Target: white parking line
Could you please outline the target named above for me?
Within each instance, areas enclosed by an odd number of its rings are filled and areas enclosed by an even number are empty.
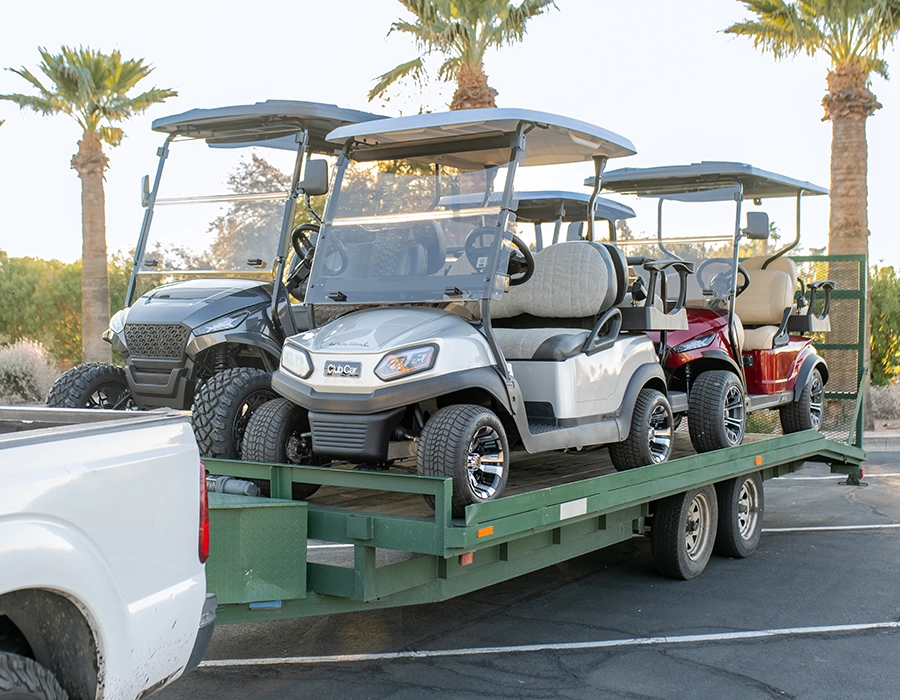
[[[788,475],[780,477],[776,477],[777,480],[782,481],[802,481],[807,480],[811,481],[818,480],[833,480],[845,476],[839,473],[838,473],[827,476],[798,476]],[[900,477],[900,473],[866,473],[863,479],[878,478],[893,478]]]
[[[763,528],[762,533],[792,532],[843,531],[881,529],[896,529],[900,528],[900,524],[895,523],[889,524],[851,525],[829,526],[813,526],[801,527],[779,528]]]
[[[259,666],[298,665],[376,661],[427,658],[551,651],[565,651],[684,644],[700,644],[725,641],[740,641],[776,637],[799,636],[819,636],[852,632],[862,632],[900,628],[900,622],[889,622],[810,627],[803,627],[696,635],[642,637],[638,638],[568,643],[433,650],[323,656],[243,659],[209,660],[200,663],[201,668]]]

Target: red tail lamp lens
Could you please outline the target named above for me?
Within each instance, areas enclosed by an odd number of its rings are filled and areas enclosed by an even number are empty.
[[[199,533],[199,540],[198,551],[200,563],[205,563],[209,557],[210,537],[210,530],[208,500],[205,466],[201,459],[200,466],[200,510]]]

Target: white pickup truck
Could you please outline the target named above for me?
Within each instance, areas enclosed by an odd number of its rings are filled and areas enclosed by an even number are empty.
[[[209,530],[204,473],[189,418],[170,411],[126,412],[0,407],[0,698],[57,700],[61,698],[119,700],[146,697],[200,663],[215,625],[216,596],[207,595],[204,563],[208,554]]]

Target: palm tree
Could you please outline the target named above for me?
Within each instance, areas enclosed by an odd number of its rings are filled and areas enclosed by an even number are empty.
[[[0,99],[12,101],[23,109],[31,109],[43,115],[62,113],[72,117],[82,129],[82,137],[71,163],[82,182],[82,361],[110,362],[110,346],[100,338],[109,321],[109,302],[105,216],[104,174],[109,160],[103,150],[103,142],[113,147],[120,144],[124,136],[123,130],[116,125],[177,94],[174,90],[155,88],[134,96],[127,94],[154,69],[141,59],[123,59],[119,50],[108,55],[82,46],[76,49],[63,46],[55,56],[42,47],[40,70],[53,85],[47,87],[27,68],[9,69],[30,83],[37,91],[37,95],[16,94],[0,95]]]
[[[868,253],[867,190],[867,146],[864,122],[881,106],[869,88],[869,76],[874,72],[887,79],[889,74],[882,54],[891,44],[900,30],[900,0],[741,0],[756,19],[733,24],[724,32],[751,37],[754,47],[773,54],[776,60],[804,52],[811,56],[821,52],[829,57],[832,65],[827,77],[827,92],[822,102],[825,112],[823,120],[831,120],[833,132],[831,159],[831,208],[829,226],[829,250],[831,254]]]
[[[515,44],[523,39],[528,21],[556,6],[554,0],[522,0],[517,5],[508,0],[398,0],[415,17],[414,21],[396,20],[387,34],[403,32],[413,36],[420,54],[417,58],[397,66],[377,78],[377,83],[368,96],[370,101],[384,94],[387,88],[402,78],[411,77],[420,83],[425,74],[423,59],[433,53],[441,54],[445,60],[438,70],[438,79],[447,82],[456,81],[457,87],[450,106],[451,110],[471,109],[496,106],[494,98],[497,92],[489,86],[483,65],[484,56],[489,48]]]

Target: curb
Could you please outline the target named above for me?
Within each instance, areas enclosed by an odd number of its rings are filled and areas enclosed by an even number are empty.
[[[891,434],[864,434],[863,439],[863,448],[868,451],[873,452],[900,452],[900,434],[895,435]]]

